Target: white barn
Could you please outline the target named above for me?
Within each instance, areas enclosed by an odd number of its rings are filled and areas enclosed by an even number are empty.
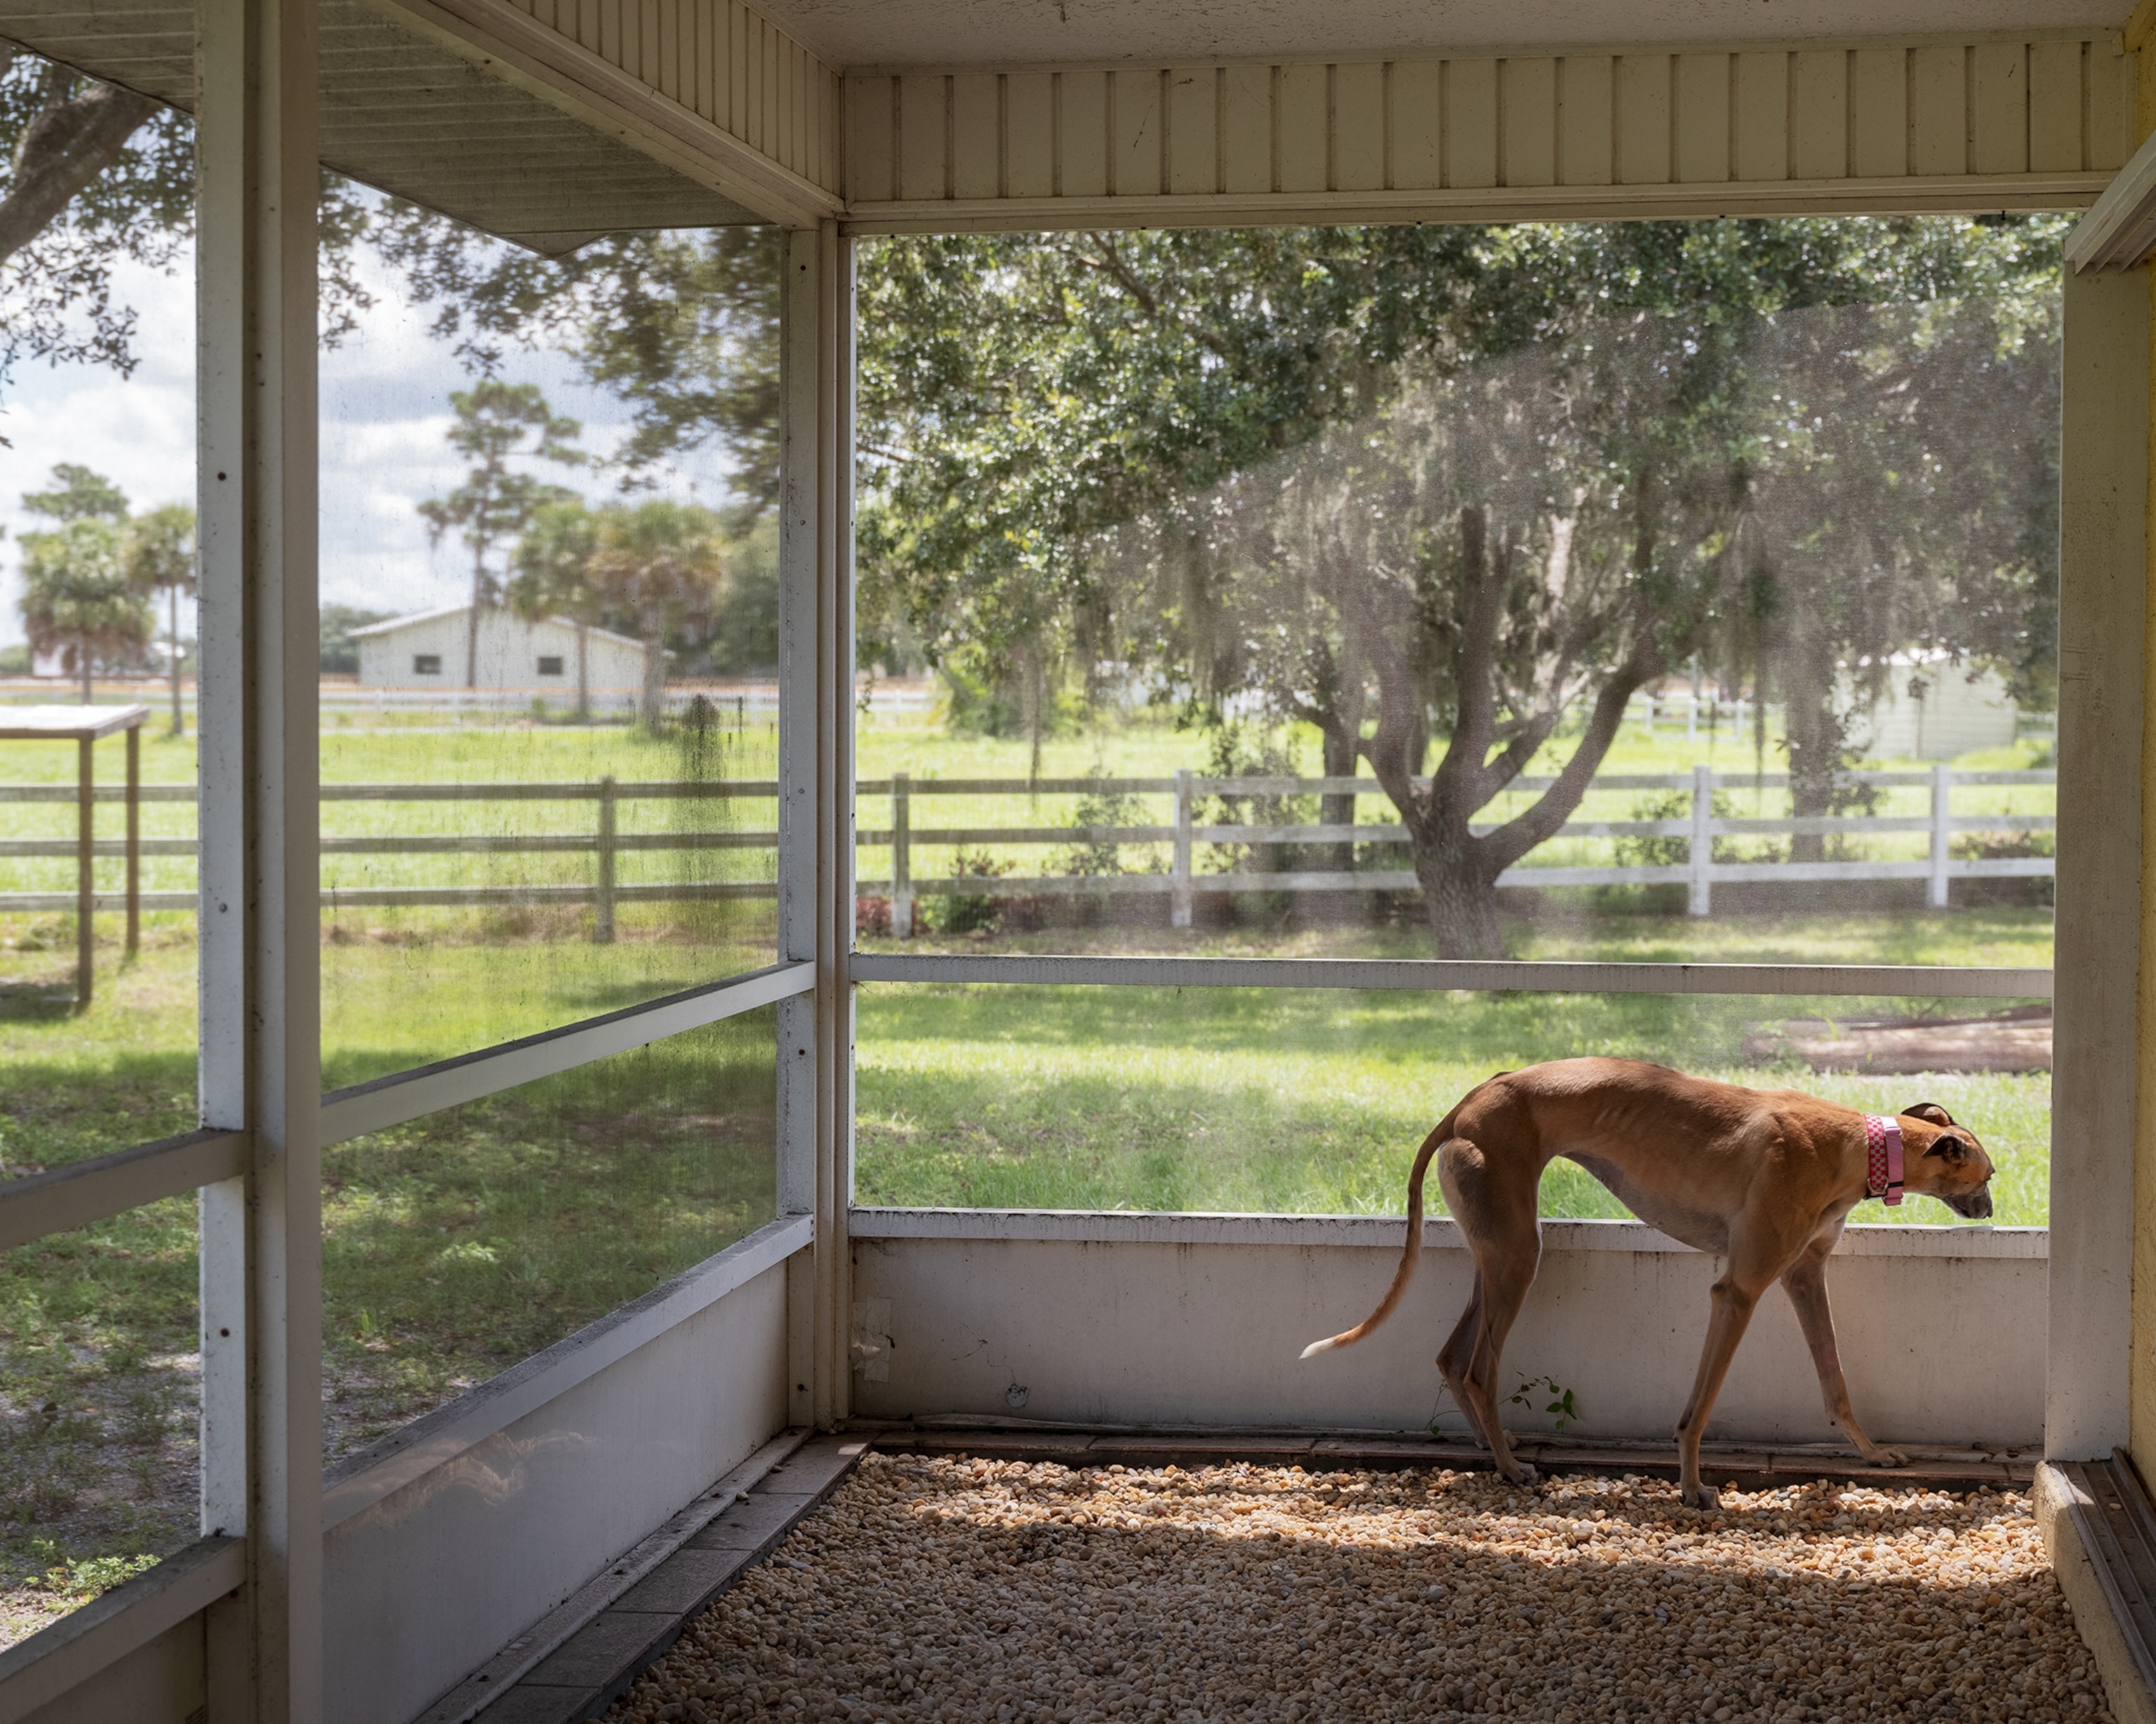
[[[414,613],[352,630],[359,655],[358,681],[362,687],[408,689],[465,688],[472,607],[465,603]],[[573,691],[578,685],[578,634],[574,623],[556,617],[528,621],[506,608],[490,608],[480,613],[475,685],[480,688]],[[639,641],[594,627],[586,631],[588,685],[593,690],[638,689],[644,673],[645,649]]]
[[[1897,654],[1890,658],[1888,685],[1869,706],[1845,672],[1842,700],[1856,709],[1849,741],[1862,756],[1877,759],[1951,760],[1969,751],[2009,747],[2016,736],[2018,707],[1998,672],[1987,669],[1972,677],[1967,667],[1952,663],[1944,654]]]

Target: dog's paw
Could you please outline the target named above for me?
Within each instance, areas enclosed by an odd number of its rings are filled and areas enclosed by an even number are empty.
[[[1523,1487],[1533,1486],[1540,1481],[1539,1471],[1532,1465],[1523,1462],[1515,1462],[1515,1470],[1507,1476],[1512,1484]]]
[[[1684,1506],[1702,1511],[1714,1511],[1720,1507],[1718,1492],[1716,1487],[1702,1484],[1695,1492],[1683,1494]]]
[[[1869,1464],[1877,1467],[1893,1468],[1907,1468],[1910,1464],[1910,1458],[1906,1451],[1895,1449],[1878,1449],[1869,1456]]]

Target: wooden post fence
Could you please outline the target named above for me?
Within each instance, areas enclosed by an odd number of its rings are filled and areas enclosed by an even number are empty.
[[[892,829],[891,844],[893,875],[891,902],[891,932],[895,938],[907,939],[913,935],[914,903],[911,866],[910,775],[895,772],[892,779]]]
[[[1193,832],[1194,808],[1194,772],[1180,768],[1176,774],[1171,908],[1171,924],[1176,929],[1188,929],[1193,926]]]
[[[596,943],[610,943],[615,939],[615,922],[617,784],[612,774],[599,779],[597,849],[597,890],[593,937]]]
[[[1690,872],[1687,911],[1692,917],[1706,917],[1712,914],[1712,795],[1715,776],[1711,768],[1703,765],[1693,768],[1688,861]]]
[[[1943,762],[1933,767],[1931,789],[1930,870],[1928,884],[1928,907],[1943,910],[1949,906],[1949,863],[1952,826],[1950,803],[1952,772]]]

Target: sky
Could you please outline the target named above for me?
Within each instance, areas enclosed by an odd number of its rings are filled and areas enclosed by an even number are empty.
[[[416,505],[459,483],[464,469],[444,438],[452,418],[447,396],[471,380],[449,345],[429,333],[431,310],[402,303],[395,278],[368,259],[364,273],[375,300],[353,334],[322,355],[321,377],[321,601],[398,613],[459,602],[468,594],[468,554],[454,542],[431,548]],[[56,463],[80,463],[117,482],[136,511],[194,497],[193,305],[191,259],[186,259],[170,277],[128,263],[116,272],[116,295],[136,309],[139,364],[131,377],[89,365],[22,364],[0,395],[0,645],[22,641],[19,533],[48,524],[21,507],[22,494],[47,489]],[[586,385],[567,355],[510,350],[500,372],[507,382],[538,383],[556,408],[584,422],[583,447],[602,455],[619,448],[630,418],[619,398]],[[725,469],[715,456],[696,457],[701,470],[666,475],[660,494],[713,503],[724,500]],[[549,479],[601,495],[608,483],[596,475],[537,463]]]

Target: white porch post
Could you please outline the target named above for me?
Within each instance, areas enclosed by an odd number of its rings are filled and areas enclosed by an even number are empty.
[[[2133,1253],[2142,861],[2145,515],[2148,496],[2150,293],[2148,269],[2066,275],[2063,387],[2056,1036],[2051,1172],[2046,1452],[2052,1460],[2101,1457],[2128,1437],[2130,1286]]]
[[[851,244],[831,223],[787,233],[783,239],[781,526],[780,957],[818,963],[817,988],[779,1006],[779,1213],[814,1215],[815,1245],[788,1265],[789,1407],[793,1421],[827,1427],[848,1416],[850,1399],[850,1301],[846,1215],[851,1196],[853,1012],[847,962],[854,930],[853,641],[851,538],[852,409]]]
[[[316,10],[311,0],[200,0],[198,44],[198,503],[201,555],[200,829],[200,1075],[203,1123],[250,1132],[251,1172],[202,1193],[204,1527],[246,1537],[248,1583],[211,1609],[208,1629],[208,1716],[214,1724],[311,1724],[321,1716],[320,1099],[317,827],[316,374]]]

